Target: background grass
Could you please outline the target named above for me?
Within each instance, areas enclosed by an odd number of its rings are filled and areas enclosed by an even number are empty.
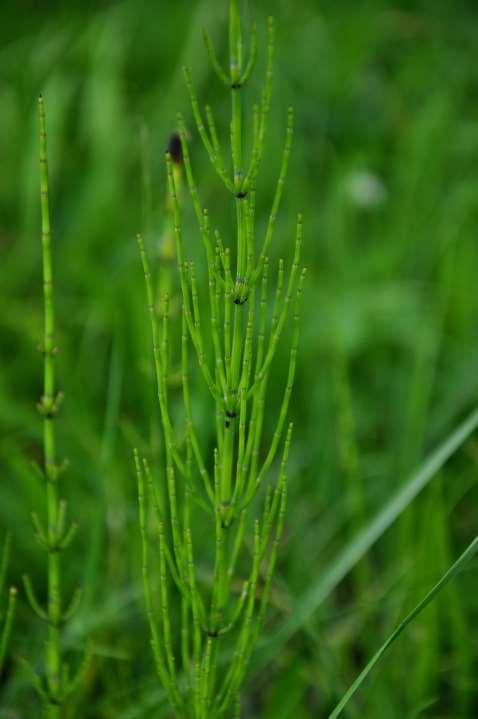
[[[296,211],[305,213],[305,259],[309,269],[297,385],[291,409],[296,434],[290,463],[290,503],[265,640],[247,683],[244,715],[269,719],[326,717],[353,677],[405,612],[419,600],[476,533],[478,444],[470,440],[327,599],[297,614],[340,552],[438,443],[446,439],[476,403],[478,384],[477,222],[478,218],[478,12],[473,2],[360,0],[339,2],[250,0],[242,3],[247,23],[256,18],[263,39],[267,14],[276,16],[278,33],[271,125],[257,203],[265,223],[289,102],[296,107],[297,127],[286,194],[272,257],[290,256]],[[134,234],[145,227],[141,169],[141,127],[148,128],[154,209],[149,245],[156,248],[163,221],[165,182],[162,155],[178,109],[187,115],[203,201],[226,236],[233,215],[194,133],[180,69],[190,63],[201,99],[215,105],[223,138],[228,136],[228,105],[210,69],[200,35],[205,26],[223,51],[228,3],[138,0],[94,3],[24,2],[0,5],[0,527],[13,533],[12,583],[28,570],[41,594],[45,579],[44,557],[34,541],[28,513],[43,506],[43,487],[29,464],[40,456],[41,425],[34,406],[41,390],[41,357],[36,351],[42,325],[36,96],[43,91],[47,106],[60,355],[59,376],[67,398],[58,427],[60,448],[71,464],[63,489],[82,528],[63,565],[68,587],[80,582],[87,588],[81,610],[66,638],[75,663],[86,634],[93,637],[94,655],[85,694],[71,711],[84,718],[167,716],[155,708],[163,696],[152,668],[140,583],[140,548],[131,447],[136,444],[155,461],[161,450],[142,279]],[[351,718],[476,717],[478,710],[476,623],[478,619],[476,576],[472,563],[400,640],[345,714]],[[0,717],[30,717],[38,714],[37,702],[16,659],[39,656],[45,630],[21,600],[8,665],[0,690]],[[213,440],[206,395],[197,377],[195,411],[206,447]],[[272,389],[279,396],[288,359],[284,348],[273,368]],[[186,241],[193,255],[199,242],[190,206],[185,206]],[[259,92],[264,52],[248,98]],[[266,645],[279,636],[272,656]],[[293,631],[281,632],[292,618]]]

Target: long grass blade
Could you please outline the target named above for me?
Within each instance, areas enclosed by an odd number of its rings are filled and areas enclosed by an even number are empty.
[[[405,629],[422,611],[434,598],[464,567],[475,555],[478,550],[478,537],[476,537],[467,548],[440,579],[425,596],[402,621],[382,645],[355,680],[345,694],[333,711],[329,716],[329,719],[336,719],[362,684],[370,672],[380,660],[385,653],[392,644]]]
[[[444,465],[460,448],[478,426],[478,409],[473,411],[423,463],[390,499],[369,524],[361,530],[339,555],[324,571],[318,582],[295,604],[288,619],[265,646],[261,655],[261,663],[268,661],[282,644],[284,643],[310,619],[319,607],[369,550],[437,474]]]

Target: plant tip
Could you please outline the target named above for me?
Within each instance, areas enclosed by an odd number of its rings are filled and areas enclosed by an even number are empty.
[[[175,131],[171,135],[168,141],[167,151],[170,155],[173,162],[179,165],[183,163],[183,155],[181,142],[181,138],[179,132]]]

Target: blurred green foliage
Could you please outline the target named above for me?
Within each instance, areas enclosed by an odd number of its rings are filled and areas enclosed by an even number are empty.
[[[242,3],[247,24],[256,18],[261,39],[268,13],[276,16],[278,31],[276,69],[265,165],[258,188],[259,216],[266,222],[289,103],[296,107],[297,127],[287,189],[272,259],[290,255],[296,211],[305,213],[305,257],[311,272],[305,302],[298,380],[291,411],[296,431],[290,466],[290,503],[267,633],[272,637],[339,551],[476,402],[478,383],[478,295],[476,291],[478,198],[478,9],[472,0],[370,0],[329,2],[314,0],[248,0]],[[92,637],[95,652],[84,695],[77,698],[77,717],[156,717],[161,694],[150,655],[140,584],[140,548],[131,448],[136,445],[155,460],[161,447],[141,271],[134,235],[147,230],[149,245],[157,250],[165,209],[164,149],[179,109],[189,118],[193,156],[203,202],[226,237],[233,213],[196,138],[182,80],[181,65],[190,64],[201,100],[215,104],[220,130],[227,137],[229,109],[207,61],[200,30],[206,26],[221,52],[225,50],[226,1],[21,2],[0,4],[0,527],[13,533],[11,583],[27,570],[39,589],[45,581],[43,558],[34,541],[28,513],[43,508],[43,488],[29,464],[40,456],[41,424],[34,408],[41,389],[41,359],[36,350],[42,327],[36,96],[44,93],[48,118],[60,378],[66,397],[58,444],[71,463],[64,492],[82,525],[65,567],[66,583],[87,586],[82,608],[66,639],[74,661],[86,634]],[[478,445],[470,440],[362,562],[267,663],[252,668],[243,715],[273,719],[323,717],[403,613],[422,596],[476,532]],[[478,618],[474,573],[472,566],[430,606],[393,650],[347,712],[351,718],[475,717],[478,703],[475,670],[478,654],[472,631]],[[45,630],[20,600],[10,659],[0,690],[0,717],[36,716],[37,702],[16,659],[39,656]],[[147,137],[153,184],[153,217],[148,226],[141,170],[141,136]],[[205,447],[212,438],[206,395],[197,377],[195,411]],[[191,208],[185,197],[186,241],[193,256],[199,243]],[[275,363],[272,387],[280,395],[287,358],[285,351]],[[264,43],[259,44],[259,69],[249,99],[259,92]]]

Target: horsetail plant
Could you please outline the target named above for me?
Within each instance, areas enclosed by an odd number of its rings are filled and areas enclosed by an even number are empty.
[[[0,626],[0,677],[1,677],[5,661],[9,641],[12,630],[14,616],[17,597],[17,587],[11,586],[8,592],[8,597],[5,612],[0,614],[0,619],[2,623]],[[0,562],[0,597],[2,597],[5,586],[10,556],[11,542],[11,534],[7,533],[3,544]]]
[[[207,35],[206,45],[215,73],[230,93],[232,114],[230,136],[232,173],[228,169],[211,108],[206,108],[204,121],[188,68],[183,70],[197,129],[214,168],[230,196],[235,209],[234,242],[230,246],[212,226],[207,208],[203,207],[195,181],[184,120],[178,115],[184,170],[205,253],[209,310],[208,325],[194,262],[186,258],[172,156],[166,153],[168,187],[173,210],[176,254],[182,302],[181,366],[185,432],[175,430],[168,392],[169,363],[169,316],[167,299],[158,318],[151,270],[143,239],[138,236],[151,324],[155,374],[164,441],[166,502],[154,480],[148,461],[135,450],[135,465],[137,473],[145,600],[156,670],[175,716],[198,719],[240,715],[240,690],[265,617],[285,516],[287,493],[286,467],[291,443],[292,424],[285,426],[294,379],[299,335],[299,312],[305,274],[299,267],[302,239],[302,216],[297,221],[293,258],[287,274],[284,261],[279,261],[271,319],[268,323],[269,251],[285,183],[293,133],[293,113],[290,107],[278,180],[262,244],[256,250],[256,181],[262,160],[271,95],[274,46],[274,24],[269,18],[266,76],[260,104],[253,106],[252,150],[247,163],[243,143],[243,88],[255,67],[257,30],[253,29],[249,62],[244,62],[241,24],[236,0],[231,0],[229,23],[230,72],[223,70]],[[289,316],[293,317],[288,372],[275,428],[268,444],[263,436],[268,379],[278,345]],[[195,423],[190,387],[190,343],[194,349],[199,369],[211,397],[211,416],[215,413],[215,446],[208,457],[200,443]],[[198,572],[197,544],[209,546],[213,555],[210,582]],[[154,526],[159,556],[159,579],[156,587],[150,559],[150,526]],[[193,513],[203,511],[200,538],[193,536]],[[279,454],[278,479],[273,483],[265,479]],[[251,557],[244,579],[239,581],[247,555]],[[265,489],[261,511],[255,501]]]
[[[74,676],[70,676],[69,666],[63,660],[61,647],[62,627],[71,619],[79,605],[81,594],[80,588],[74,592],[69,603],[65,607],[62,601],[61,554],[69,546],[77,531],[77,523],[66,526],[67,502],[59,496],[59,480],[67,465],[66,461],[59,463],[57,459],[55,423],[63,398],[63,393],[57,390],[55,365],[58,349],[55,343],[55,323],[48,176],[47,143],[44,101],[40,95],[38,102],[40,133],[40,188],[44,318],[43,341],[39,349],[43,357],[43,394],[36,406],[43,420],[43,466],[35,466],[45,484],[47,523],[45,527],[36,513],[31,514],[36,539],[47,554],[47,607],[42,607],[28,576],[23,577],[26,594],[33,610],[47,625],[47,639],[45,645],[44,679],[26,662],[33,684],[42,702],[45,716],[49,719],[58,719],[63,716],[63,707],[66,699],[80,682],[86,665],[86,658]]]

